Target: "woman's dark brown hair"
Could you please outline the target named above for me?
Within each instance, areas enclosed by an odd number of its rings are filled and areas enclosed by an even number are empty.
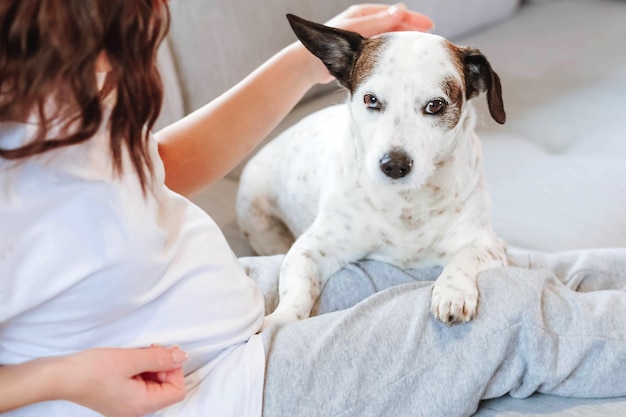
[[[116,97],[109,124],[110,146],[114,169],[121,174],[123,147],[127,147],[134,167],[144,188],[152,169],[147,147],[148,133],[157,119],[162,103],[162,85],[155,63],[157,49],[168,28],[169,14],[166,3],[161,0],[1,0],[0,5],[0,122],[24,121],[34,116],[38,117],[41,128],[32,141],[16,149],[0,149],[0,157],[17,160],[86,141],[96,133],[103,120],[103,97],[113,89]],[[113,70],[107,75],[105,90],[99,91],[96,75],[96,62],[101,53],[105,53]],[[64,126],[59,137],[49,138],[48,128],[52,123]],[[57,111],[50,115],[50,103]]]

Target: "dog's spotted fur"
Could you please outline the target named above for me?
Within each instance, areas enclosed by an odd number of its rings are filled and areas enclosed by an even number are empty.
[[[485,58],[475,49],[458,47],[437,36],[415,32],[393,33],[365,39],[354,33],[336,30],[291,16],[292,27],[304,44],[325,63],[331,72],[350,93],[347,103],[325,109],[308,117],[261,150],[250,162],[242,175],[237,205],[240,226],[255,250],[261,254],[286,253],[279,280],[279,304],[275,312],[266,318],[266,324],[276,321],[286,322],[307,317],[325,282],[332,273],[349,263],[361,259],[381,260],[406,268],[439,264],[445,267],[433,287],[431,310],[442,321],[452,323],[470,320],[476,313],[478,300],[477,274],[484,269],[506,265],[505,248],[490,227],[489,200],[480,169],[481,147],[474,132],[475,114],[468,100],[485,90],[492,116],[499,122],[505,122],[499,80]],[[434,115],[428,110],[439,109]]]

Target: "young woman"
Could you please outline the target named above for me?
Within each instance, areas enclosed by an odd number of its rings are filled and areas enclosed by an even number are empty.
[[[468,415],[476,409],[479,399],[511,393],[521,396],[537,391],[574,396],[626,396],[626,298],[620,290],[581,294],[565,288],[550,272],[513,269],[490,271],[481,276],[481,311],[476,321],[451,328],[429,317],[430,270],[404,272],[379,262],[362,262],[336,274],[320,298],[319,313],[339,311],[259,333],[265,310],[276,297],[271,290],[279,258],[246,259],[255,281],[249,279],[212,219],[182,196],[216,181],[262,140],[314,83],[331,81],[324,67],[298,44],[288,46],[222,97],[154,136],[149,133],[161,106],[161,89],[153,58],[167,26],[167,5],[157,0],[2,0],[0,14],[0,365],[0,410],[11,416],[137,416],[141,415],[196,416]],[[587,283],[600,290],[596,277],[611,277],[614,287],[625,286],[623,249],[548,256],[522,253],[517,260],[525,266],[576,267],[558,277]],[[370,35],[393,30],[429,30],[429,19],[399,6],[368,5],[352,7],[328,24]],[[347,301],[356,289],[361,295]]]

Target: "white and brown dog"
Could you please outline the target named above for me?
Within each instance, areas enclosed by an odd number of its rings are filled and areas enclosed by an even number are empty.
[[[264,323],[295,321],[308,316],[327,279],[336,271],[349,263],[362,259],[381,260],[406,269],[437,264],[445,267],[433,286],[431,310],[436,317],[448,324],[471,320],[476,315],[478,299],[477,276],[482,270],[506,265],[505,247],[493,232],[490,222],[490,202],[481,171],[481,145],[474,131],[476,116],[470,100],[485,91],[491,116],[501,124],[505,119],[499,78],[483,55],[476,49],[456,46],[439,36],[415,32],[389,33],[366,39],[356,33],[330,28],[288,14],[289,22],[300,41],[326,65],[330,72],[350,93],[347,102],[315,113],[291,128],[265,147],[249,162],[242,175],[237,201],[240,228],[258,254],[286,253],[279,277],[279,305]]]

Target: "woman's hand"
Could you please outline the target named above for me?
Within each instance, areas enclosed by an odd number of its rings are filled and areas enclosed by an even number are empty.
[[[381,4],[369,4],[353,5],[326,23],[326,25],[359,33],[364,36],[367,37],[386,32],[397,31],[430,31],[434,26],[433,22],[425,15],[408,10],[404,4],[401,3],[393,6]]]
[[[185,399],[185,388],[182,367],[187,358],[187,354],[177,348],[168,348],[153,346],[149,348],[122,349],[108,348],[91,349],[64,356],[49,357],[31,361],[16,365],[0,366],[0,386],[2,390],[0,397],[0,413],[44,401],[65,400],[77,403],[109,417],[140,417]]]
[[[177,348],[152,347],[143,349],[115,349],[111,348],[93,349],[62,357],[56,367],[58,374],[57,379],[59,383],[57,397],[77,403],[96,411],[108,417],[140,417],[185,399],[185,389],[182,366],[187,357],[185,353]]]

